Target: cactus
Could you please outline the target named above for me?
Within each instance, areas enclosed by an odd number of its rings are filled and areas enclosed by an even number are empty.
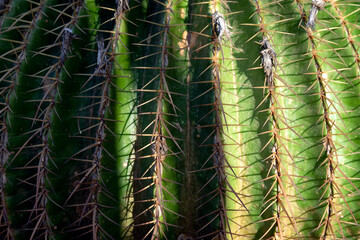
[[[360,46],[359,1],[307,0],[190,1],[154,0],[2,0],[0,7],[0,239],[310,239],[356,239],[360,234],[360,186],[358,169],[360,145],[359,104]]]

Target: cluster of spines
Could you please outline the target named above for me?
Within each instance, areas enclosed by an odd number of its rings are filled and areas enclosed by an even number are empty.
[[[90,128],[82,130],[82,133],[86,134],[88,130],[95,129],[95,135],[89,138],[93,139],[93,143],[80,150],[77,154],[73,156],[72,160],[77,161],[86,160],[84,159],[78,159],[77,156],[85,151],[91,151],[91,157],[87,160],[89,164],[86,170],[74,176],[76,177],[80,177],[80,181],[77,182],[74,187],[66,202],[66,207],[77,207],[81,209],[81,214],[74,224],[79,224],[87,218],[91,219],[89,225],[85,225],[85,228],[89,228],[93,239],[97,239],[101,236],[106,236],[106,234],[99,223],[99,217],[101,214],[98,197],[101,191],[106,191],[101,180],[101,170],[103,170],[101,163],[101,160],[104,154],[103,143],[106,136],[106,113],[109,106],[109,87],[111,80],[111,75],[112,65],[108,61],[106,52],[103,47],[103,40],[98,40],[98,54],[100,54],[100,64],[96,66],[95,74],[99,74],[103,80],[100,84],[100,94],[98,105],[98,113],[90,119],[95,122]],[[70,204],[67,202],[79,191],[86,195],[83,203]],[[87,88],[84,92],[88,90]]]
[[[176,197],[165,198],[167,190],[164,184],[167,180],[163,175],[164,169],[172,167],[166,165],[166,157],[179,155],[168,144],[177,145],[179,140],[174,137],[168,128],[171,124],[163,116],[170,115],[177,116],[179,111],[171,97],[177,94],[167,89],[170,55],[168,51],[168,38],[171,19],[173,14],[171,5],[155,2],[166,9],[162,23],[145,20],[149,25],[156,25],[162,30],[148,36],[139,45],[161,49],[156,53],[160,58],[160,66],[156,67],[145,64],[140,68],[160,73],[150,81],[157,82],[156,89],[146,89],[147,82],[137,91],[139,95],[155,91],[155,98],[137,105],[139,109],[145,105],[157,105],[154,112],[143,112],[139,114],[155,116],[153,121],[138,131],[138,138],[151,137],[138,151],[138,162],[141,158],[152,160],[139,178],[134,177],[131,181],[145,182],[150,179],[134,196],[145,191],[149,188],[151,197],[138,200],[152,203],[141,214],[134,216],[135,222],[132,227],[141,228],[145,225],[151,226],[143,237],[159,238],[167,236],[165,232],[171,224],[167,222],[165,214],[168,210],[165,202],[180,202]],[[109,105],[112,100],[108,91],[112,85],[113,71],[112,67],[117,64],[114,60],[114,50],[120,33],[117,26],[111,36],[102,40],[100,33],[97,42],[97,61],[95,70],[86,83],[90,85],[82,93],[100,90],[99,96],[92,96],[94,103],[87,107],[97,112],[88,120],[97,122],[89,127],[91,134],[85,137],[93,143],[77,153],[91,154],[91,159],[79,158],[75,154],[72,160],[89,163],[84,171],[74,177],[80,179],[68,199],[69,204],[73,195],[87,192],[85,202],[65,206],[82,208],[80,218],[73,224],[79,224],[92,213],[91,223],[83,228],[87,234],[88,227],[94,239],[99,237],[112,238],[101,227],[99,220],[102,207],[98,195],[108,194],[106,185],[101,176],[103,171],[108,171],[100,162],[106,151],[102,144],[106,141],[106,134],[112,132],[107,126],[107,117],[111,115]],[[272,37],[261,17],[264,12],[259,1],[254,1],[261,29],[258,33],[263,35],[260,53],[265,74],[265,88],[268,92],[262,104],[270,102],[269,117],[266,122],[271,122],[271,130],[264,133],[271,135],[269,142],[265,145],[264,149],[272,144],[272,154],[267,158],[271,160],[268,179],[275,179],[264,200],[264,211],[275,210],[276,216],[265,221],[273,221],[272,227],[277,224],[276,234],[281,238],[286,238],[282,234],[284,226],[282,219],[288,218],[296,231],[295,220],[291,212],[290,196],[283,188],[287,180],[295,189],[297,188],[292,179],[294,176],[286,172],[286,166],[291,165],[286,159],[294,160],[291,151],[287,149],[287,144],[282,132],[290,130],[296,134],[293,128],[289,126],[278,97],[282,99],[279,86],[275,86],[275,78],[285,85],[287,84],[276,74],[282,68],[276,66],[276,44],[272,44]],[[217,39],[217,32],[209,36],[200,32],[197,34],[212,38],[212,42],[199,48],[212,47],[213,56],[206,59],[213,61],[207,70],[211,69],[211,88],[208,92],[214,92],[214,103],[192,106],[195,108],[209,106],[213,109],[201,117],[213,116],[215,123],[197,128],[211,128],[211,132],[202,143],[203,147],[211,147],[211,155],[206,161],[214,160],[211,168],[216,173],[206,182],[204,189],[214,178],[218,187],[211,194],[211,199],[204,202],[219,198],[218,209],[207,215],[203,214],[199,219],[215,214],[213,220],[200,227],[196,234],[201,235],[203,231],[219,219],[216,231],[201,237],[217,236],[221,239],[237,235],[229,228],[231,219],[227,215],[226,197],[229,192],[238,196],[227,180],[233,168],[226,160],[225,137],[228,125],[226,121],[227,116],[222,101],[221,77],[222,61],[218,55],[222,53],[221,39]],[[323,152],[326,156],[322,165],[327,165],[327,177],[323,186],[324,194],[329,197],[318,206],[327,204],[326,210],[317,230],[323,228],[322,238],[338,234],[334,230],[331,222],[335,220],[341,232],[340,220],[333,212],[339,212],[333,199],[342,194],[340,189],[336,187],[336,178],[345,178],[351,182],[341,171],[337,162],[339,145],[334,139],[334,129],[341,130],[330,116],[341,114],[345,109],[336,110],[337,104],[345,108],[327,95],[335,93],[327,84],[325,77],[328,72],[322,70],[322,64],[329,65],[328,60],[320,57],[321,53],[316,48],[316,39],[311,28],[315,28],[316,14],[322,10],[320,4],[312,4],[312,23],[307,23],[306,15],[301,9],[301,13],[309,39],[312,57],[317,69],[316,76],[320,91],[319,93],[323,111],[322,118],[324,125]],[[39,131],[32,132],[41,134],[40,158],[47,162],[51,159],[49,154],[50,130],[47,119],[56,115],[54,105],[61,96],[57,96],[58,83],[53,84],[48,81],[57,80],[60,74],[66,74],[63,66],[70,50],[66,40],[72,25],[65,25],[63,34],[59,34],[62,44],[58,45],[60,52],[57,63],[48,69],[43,84],[53,87],[38,88],[46,91],[38,106],[35,116],[31,118],[35,126],[40,121]],[[341,22],[351,46],[357,67],[359,65],[358,48],[352,41],[354,37],[346,26],[346,20]],[[118,0],[115,12],[115,25],[121,24],[123,11],[128,9],[127,2]],[[6,159],[9,153],[6,147],[7,131],[1,135],[2,146],[0,158]],[[37,173],[39,183],[36,184],[38,189],[45,188],[47,173]],[[150,45],[151,40],[158,33],[161,37],[161,44]],[[141,223],[137,220],[150,213],[151,220]],[[330,3],[341,16],[341,12],[334,1],[325,1]],[[44,210],[41,214],[46,214],[44,205],[37,206],[35,210]],[[165,105],[170,106],[174,113],[165,112]],[[144,157],[139,153],[145,149],[149,150]],[[263,237],[272,233],[270,227]],[[11,94],[13,86],[7,91],[6,96]],[[207,168],[193,171],[194,172],[205,172]],[[341,75],[343,70],[332,69]],[[7,104],[4,112],[11,112]],[[152,130],[150,134],[142,133],[148,129]],[[145,59],[152,56],[147,55],[138,59]],[[152,15],[161,14],[159,10]],[[44,194],[44,201],[49,198]],[[174,146],[178,148],[182,152],[181,146]],[[46,164],[42,168],[46,172]],[[41,218],[37,218],[38,222],[42,222]],[[197,210],[201,211],[202,204]],[[40,198],[36,202],[42,202]],[[330,50],[336,52],[335,48]],[[301,6],[300,1],[296,1]],[[6,163],[2,161],[2,166]]]
[[[12,239],[13,237],[11,226],[6,206],[5,195],[6,174],[5,170],[5,166],[7,162],[9,154],[10,154],[7,148],[8,144],[7,137],[7,131],[6,126],[7,125],[2,122],[1,121],[0,138],[0,176],[1,176],[0,181],[0,230],[0,236],[4,236],[5,239]]]
[[[292,203],[296,197],[291,194],[286,190],[286,186],[291,186],[296,190],[296,194],[302,198],[294,179],[295,176],[291,173],[291,168],[295,167],[295,158],[294,154],[288,146],[289,140],[284,132],[290,131],[299,136],[300,136],[289,123],[290,121],[284,112],[290,107],[284,107],[282,98],[287,97],[282,93],[284,88],[294,93],[293,87],[286,83],[286,78],[279,76],[278,72],[283,70],[277,56],[272,40],[275,34],[282,34],[281,32],[271,31],[268,29],[271,25],[275,25],[289,20],[284,19],[269,23],[265,19],[267,14],[277,14],[266,9],[273,4],[282,4],[277,2],[269,3],[265,3],[261,1],[253,1],[256,10],[255,13],[258,19],[258,26],[260,30],[248,40],[254,39],[256,35],[263,35],[260,42],[261,48],[260,52],[261,66],[264,70],[265,77],[264,88],[267,92],[261,104],[270,103],[270,108],[266,109],[270,114],[265,123],[269,123],[271,129],[262,133],[270,135],[270,139],[263,148],[270,147],[271,151],[271,155],[266,159],[271,163],[266,178],[262,181],[273,181],[263,200],[263,210],[261,215],[268,211],[274,211],[271,217],[260,221],[271,223],[261,238],[270,237],[283,239],[285,236],[285,232],[288,227],[292,227],[298,237],[299,231],[296,222],[293,205]],[[300,98],[296,101],[302,101]],[[276,81],[279,85],[277,87]]]
[[[356,22],[354,23],[351,22],[346,19],[356,14],[357,10],[351,11],[353,12],[347,13],[346,15],[341,11],[347,8],[347,3],[338,3],[334,1],[329,1],[329,3],[335,10],[338,15],[339,16],[336,16],[339,20],[342,28],[345,34],[345,38],[350,45],[353,52],[354,60],[354,64],[356,65],[357,71],[357,78],[359,78],[360,74],[360,60],[359,51],[360,47],[358,42],[359,34],[356,33],[356,29],[360,28],[359,27]]]
[[[222,15],[216,16],[217,13],[215,0],[213,3],[212,25],[211,23],[212,33],[212,43],[213,47],[212,52],[212,80],[214,95],[214,103],[212,104],[215,117],[215,124],[211,127],[214,128],[212,135],[208,137],[213,139],[213,151],[212,155],[213,165],[215,172],[213,176],[217,181],[217,187],[214,193],[210,195],[209,201],[214,198],[217,197],[219,201],[217,211],[214,212],[215,217],[212,221],[216,219],[220,219],[218,229],[215,229],[215,232],[210,232],[212,238],[226,239],[227,229],[232,236],[232,232],[230,227],[228,213],[226,205],[226,192],[227,178],[225,170],[226,161],[226,157],[224,153],[224,146],[222,138],[223,132],[226,128],[226,118],[221,97],[221,76],[220,71],[221,65],[219,56],[220,52],[224,55],[221,44],[222,38],[227,36],[220,36],[228,34],[226,31],[226,23]],[[209,222],[210,225],[212,222]]]
[[[51,125],[53,120],[60,117],[56,111],[56,105],[61,99],[59,87],[62,82],[62,78],[70,74],[65,68],[65,64],[71,52],[72,44],[72,40],[76,37],[73,33],[73,29],[84,32],[78,25],[81,13],[83,6],[83,1],[74,1],[66,5],[53,2],[42,1],[37,3],[35,8],[32,6],[30,11],[20,17],[16,22],[25,23],[30,23],[28,28],[23,26],[26,31],[23,32],[24,44],[14,49],[21,52],[13,54],[18,58],[14,61],[14,67],[7,71],[5,77],[10,76],[17,80],[21,64],[26,64],[25,57],[27,52],[32,57],[41,56],[53,63],[50,67],[45,68],[33,74],[22,74],[26,77],[35,79],[39,79],[40,86],[34,89],[30,89],[27,93],[40,92],[41,99],[25,101],[36,103],[36,110],[34,116],[28,117],[23,119],[32,121],[31,129],[24,134],[29,136],[23,145],[16,149],[12,157],[11,162],[16,163],[21,156],[25,153],[29,154],[28,159],[24,167],[16,167],[10,166],[12,171],[23,171],[34,172],[28,178],[20,180],[22,184],[34,189],[34,194],[20,203],[28,206],[32,205],[32,209],[19,210],[19,212],[29,212],[28,222],[23,221],[23,228],[27,231],[31,231],[30,239],[40,238],[38,237],[53,238],[54,236],[52,230],[57,228],[53,225],[49,216],[47,207],[49,202],[62,208],[63,202],[55,202],[49,195],[52,189],[50,175],[56,175],[49,169],[49,165],[52,165],[52,171],[58,167],[62,167],[63,162],[58,166],[52,160],[51,151],[53,140]],[[58,13],[55,22],[67,22],[52,29],[52,25],[45,30],[46,34],[57,35],[55,42],[40,49],[32,46],[31,51],[27,50],[27,44],[29,43],[34,31],[34,26],[37,25],[43,26],[38,22],[44,12],[45,15],[52,11]],[[26,14],[34,16],[29,22],[25,19]],[[17,29],[13,26],[11,30]],[[99,228],[98,223],[95,228]],[[12,234],[9,230],[7,234]],[[66,16],[63,20],[62,16]],[[9,92],[7,96],[11,96]]]
[[[177,162],[183,156],[182,139],[177,137],[179,128],[173,123],[168,121],[168,118],[178,119],[183,113],[180,106],[175,103],[175,99],[184,97],[184,93],[171,90],[171,83],[182,84],[182,79],[177,79],[173,72],[185,67],[178,59],[176,55],[181,49],[171,44],[171,39],[181,40],[183,36],[177,36],[172,32],[172,28],[182,27],[182,24],[172,24],[173,18],[178,17],[181,13],[177,5],[182,3],[170,0],[163,2],[155,1],[148,4],[154,4],[148,7],[148,18],[141,20],[145,25],[150,26],[146,36],[135,45],[145,50],[145,54],[134,61],[141,64],[135,67],[136,71],[143,72],[147,76],[142,78],[143,83],[137,92],[140,103],[137,107],[139,119],[143,125],[137,132],[138,142],[136,149],[135,169],[141,170],[133,177],[142,187],[134,190],[135,208],[143,203],[141,210],[134,217],[134,230],[140,239],[153,239],[166,238],[167,232],[180,227],[173,219],[169,219],[169,213],[174,214],[179,218],[183,218],[179,213],[178,206],[180,202],[178,189],[182,183],[175,176],[182,173],[171,164],[170,158]],[[146,219],[146,215],[151,216],[146,222],[137,220],[141,218]],[[137,229],[142,228],[141,234]],[[173,189],[173,193],[169,188]]]
[[[333,42],[319,36],[316,29],[320,28],[322,32],[328,31],[335,35],[340,34],[334,32],[336,28],[331,28],[317,19],[318,11],[325,11],[331,16],[330,10],[324,10],[325,5],[330,5],[339,16],[340,23],[339,27],[344,34],[344,40],[350,44],[354,58],[354,62],[358,73],[359,67],[359,58],[352,34],[347,25],[347,22],[337,4],[333,1],[312,1],[309,17],[307,19],[303,6],[299,3],[297,4],[306,26],[303,27],[307,34],[312,61],[315,65],[316,69],[316,80],[312,87],[317,83],[320,90],[318,94],[321,102],[322,110],[322,115],[319,120],[323,126],[323,137],[321,140],[323,147],[318,159],[323,160],[320,164],[326,166],[326,177],[322,186],[318,189],[323,191],[317,207],[321,206],[325,208],[318,226],[315,230],[321,232],[320,239],[335,238],[338,236],[346,237],[344,225],[349,224],[358,224],[345,196],[344,191],[359,192],[359,191],[348,176],[341,170],[343,164],[339,162],[342,155],[340,151],[348,148],[336,140],[336,136],[342,136],[353,145],[349,137],[347,132],[343,130],[345,126],[345,122],[338,119],[343,119],[343,115],[348,116],[348,111],[337,96],[343,92],[336,92],[331,83],[333,73],[341,77],[345,83],[353,86],[353,80],[348,79],[346,71],[348,66],[338,52],[343,50],[337,47]],[[347,209],[351,215],[352,221],[343,221],[341,218],[343,208]],[[327,47],[330,52],[336,55],[338,59],[334,60],[324,55],[324,50],[321,50],[321,46]],[[355,188],[353,190],[345,189],[338,180],[343,179]],[[333,63],[343,65],[343,68],[338,69]],[[337,199],[341,199],[342,205],[340,206]],[[317,11],[312,10],[317,8]],[[350,13],[349,16],[354,13]]]
[[[58,94],[61,82],[61,74],[68,74],[64,68],[64,64],[71,51],[71,43],[74,36],[71,29],[76,23],[77,15],[82,7],[82,1],[78,1],[80,4],[73,8],[75,14],[71,16],[72,21],[60,27],[60,33],[54,44],[45,47],[36,51],[35,55],[38,54],[50,59],[55,59],[55,61],[49,60],[54,63],[48,68],[40,71],[32,75],[27,76],[35,79],[41,79],[40,86],[30,91],[42,91],[41,99],[37,100],[28,100],[37,104],[37,108],[34,116],[28,120],[32,120],[32,128],[27,134],[31,135],[11,159],[15,162],[17,157],[25,149],[29,149],[34,148],[35,154],[30,160],[27,167],[17,169],[36,169],[36,173],[22,182],[26,184],[32,185],[34,180],[35,192],[34,196],[23,201],[34,202],[30,215],[28,224],[32,225],[30,239],[35,239],[39,237],[51,238],[55,237],[51,225],[51,220],[49,216],[47,207],[48,201],[52,201],[49,196],[52,186],[48,180],[49,174],[54,174],[49,170],[49,165],[54,163],[52,162],[51,149],[52,137],[51,130],[52,120],[57,117],[55,107],[57,101],[62,98]],[[46,52],[54,48],[60,51],[59,56],[50,54]],[[34,146],[29,145],[34,139],[40,139],[39,143]],[[56,9],[59,5],[44,6],[49,9]],[[35,15],[42,14],[41,7]],[[56,29],[48,29],[48,33]],[[45,3],[42,0],[41,5]],[[65,13],[66,9],[61,12]]]
[[[11,111],[9,103],[11,97],[20,71],[21,64],[25,59],[27,51],[27,47],[30,40],[31,34],[38,20],[42,16],[44,4],[46,3],[46,0],[37,3],[31,3],[38,6],[31,6],[29,11],[24,13],[17,19],[13,16],[4,15],[2,19],[11,21],[11,26],[6,28],[2,28],[0,33],[3,37],[2,41],[10,41],[13,39],[4,39],[6,32],[12,32],[21,31],[21,29],[25,29],[21,36],[23,43],[21,44],[20,40],[13,43],[16,46],[1,55],[1,59],[7,61],[11,67],[1,71],[1,87],[0,92],[3,102],[1,103],[3,106],[1,112],[1,122],[5,126],[1,128],[4,141],[4,144],[1,145],[4,152],[9,152],[6,148],[7,144],[7,131],[6,122],[8,118]],[[34,16],[30,21],[24,18],[28,17],[29,15]],[[3,160],[6,162],[7,161],[4,156]]]
[[[7,78],[6,73],[4,73],[0,79],[0,100],[1,98],[0,107],[1,107],[0,112],[0,236],[2,236],[6,239],[12,239],[14,238],[8,214],[6,207],[5,186],[7,180],[6,177],[6,166],[9,158],[10,152],[8,148],[8,128],[6,123],[9,116],[8,115],[11,110],[9,104],[10,95],[13,91],[14,87],[14,81]],[[7,14],[10,9],[11,5],[3,1],[0,5],[0,26],[3,26],[4,21],[7,19]],[[0,28],[0,35],[9,29]],[[7,59],[6,53],[1,55],[1,59]]]
[[[8,62],[10,64],[4,64],[10,67],[4,70],[1,79],[2,87],[1,92],[4,102],[3,101],[4,107],[1,112],[1,120],[2,124],[1,133],[2,145],[1,149],[2,161],[2,189],[5,189],[6,178],[5,169],[4,170],[5,164],[8,164],[9,153],[8,146],[8,128],[5,123],[9,120],[9,115],[11,111],[9,102],[11,97],[14,97],[14,88],[21,70],[21,65],[26,59],[28,45],[31,40],[32,33],[38,21],[43,16],[43,9],[47,1],[41,1],[37,3],[34,2],[28,3],[29,7],[28,11],[23,13],[19,16],[11,16],[3,15],[2,22],[10,21],[11,25],[1,31],[2,36],[11,36],[15,31],[21,32],[21,40],[12,42],[15,47],[2,55],[2,59]],[[5,202],[5,198],[3,195],[2,200],[2,219],[7,221],[3,224],[7,225],[6,233],[2,235],[7,239],[12,239],[14,236],[9,224],[10,220],[6,211]],[[36,197],[35,202],[40,205],[45,203],[38,197],[43,193],[39,193],[40,187],[44,188],[45,179],[40,176],[36,175],[36,179],[41,181],[43,184],[37,184]],[[33,219],[28,221],[30,222],[35,219],[38,223],[39,228],[44,227],[39,224],[42,220],[35,211],[45,211],[45,207],[43,204],[40,209],[36,206],[31,210],[35,216],[31,216]],[[34,238],[36,229],[34,228],[30,238]],[[31,133],[33,137],[40,131],[36,131]],[[3,41],[12,41],[12,39],[3,39]],[[22,146],[18,152],[23,150],[25,146]],[[10,8],[10,5],[4,5],[3,7]],[[46,212],[40,215],[46,217]],[[9,4],[9,2],[4,2],[4,4]],[[11,161],[15,161],[13,157]],[[26,183],[28,179],[23,181]]]
[[[110,7],[105,4],[101,4],[98,14],[105,17],[104,23],[100,24],[99,29],[92,29],[96,34],[95,41],[96,63],[92,63],[89,67],[95,69],[88,74],[80,73],[78,74],[88,77],[83,85],[80,98],[90,100],[87,105],[81,108],[80,114],[85,112],[86,116],[81,115],[76,117],[80,122],[84,121],[90,123],[86,128],[80,129],[77,137],[82,138],[88,143],[80,150],[71,157],[72,161],[84,166],[83,171],[76,172],[73,177],[74,185],[65,203],[65,207],[75,209],[79,213],[76,220],[72,222],[69,231],[74,232],[80,237],[87,236],[93,239],[112,239],[118,235],[117,230],[110,234],[109,229],[116,229],[122,224],[118,222],[118,216],[114,217],[118,211],[109,215],[109,209],[112,209],[116,204],[120,204],[117,199],[116,191],[110,191],[119,183],[110,181],[112,175],[116,175],[116,169],[113,169],[116,161],[116,157],[114,152],[106,148],[107,142],[116,139],[116,131],[109,126],[117,123],[117,121],[111,109],[113,104],[120,104],[115,98],[113,92],[117,90],[116,78],[124,77],[115,75],[115,68],[122,68],[121,63],[116,61],[117,53],[117,45],[120,41],[122,35],[120,29],[125,20],[125,15],[130,9],[127,1],[115,1],[115,7]],[[95,51],[89,48],[88,51]]]
[[[211,49],[212,54],[208,56],[192,57],[195,61],[205,61],[209,59],[210,63],[199,75],[194,77],[193,84],[198,84],[202,86],[206,83],[210,83],[208,89],[198,96],[195,95],[189,102],[200,99],[202,103],[191,106],[195,108],[202,108],[203,113],[207,109],[210,111],[202,114],[198,124],[205,120],[210,122],[203,126],[199,126],[204,132],[205,128],[208,133],[201,141],[200,147],[212,149],[207,157],[202,156],[203,162],[199,162],[198,168],[190,172],[199,174],[213,172],[213,173],[199,189],[198,194],[202,195],[197,199],[198,205],[197,210],[202,211],[213,206],[215,209],[208,210],[208,214],[201,215],[196,221],[200,222],[196,234],[201,237],[216,238],[220,239],[235,238],[241,235],[239,230],[244,226],[232,220],[231,216],[239,215],[234,212],[245,212],[247,209],[243,201],[242,196],[238,190],[236,183],[239,179],[238,173],[241,159],[238,156],[238,152],[230,152],[227,148],[234,145],[236,150],[239,151],[238,132],[232,132],[234,127],[236,130],[239,125],[238,120],[238,110],[235,103],[230,103],[224,102],[222,94],[234,97],[238,99],[237,93],[230,88],[223,89],[222,85],[232,86],[237,85],[235,74],[232,69],[225,68],[225,64],[229,60],[235,61],[240,60],[233,57],[231,53],[237,50],[233,45],[231,38],[230,26],[226,17],[233,13],[221,14],[221,10],[229,10],[229,2],[225,1],[211,1],[211,19],[206,27],[197,32],[192,31],[191,35],[197,35],[208,42],[190,50],[195,53],[206,47]],[[194,12],[192,15],[209,19],[209,16],[199,12]],[[232,79],[221,80],[221,76],[225,71]],[[225,108],[235,109],[236,116],[233,116],[226,111]],[[213,95],[210,100],[208,94]],[[214,101],[210,103],[206,102],[207,100]],[[235,125],[229,123],[235,121]],[[209,193],[204,194],[205,191],[209,191]],[[199,4],[209,4],[200,2]],[[231,163],[229,158],[233,158]],[[205,79],[208,77],[212,80]]]
[[[191,112],[195,107],[199,112],[194,118],[196,125],[191,127],[197,129],[197,135],[198,141],[196,147],[206,148],[202,156],[190,156],[192,161],[197,161],[188,170],[191,175],[196,175],[191,179],[194,181],[199,181],[199,186],[193,187],[196,195],[196,201],[189,204],[197,212],[209,208],[208,213],[203,215],[194,214],[192,222],[193,227],[189,233],[189,238],[198,236],[211,238],[225,232],[218,232],[225,229],[217,229],[213,227],[214,223],[217,219],[219,202],[214,200],[213,194],[216,198],[219,192],[213,184],[214,180],[218,184],[216,171],[210,178],[202,179],[198,179],[200,174],[209,170],[216,170],[219,166],[215,164],[217,159],[219,165],[220,163],[219,154],[215,155],[218,150],[218,142],[214,133],[214,123],[213,119],[215,111],[215,104],[208,101],[213,101],[214,89],[214,85],[220,88],[219,82],[214,83],[212,71],[216,67],[210,56],[210,50],[212,46],[213,24],[212,16],[208,12],[208,3],[199,1],[192,4],[195,6],[190,14],[191,18],[191,22],[199,22],[199,25],[191,25],[188,37],[188,43],[190,63],[193,67],[206,65],[206,69],[195,69],[193,78],[189,80],[189,108]],[[196,95],[198,88],[205,89]],[[189,135],[190,139],[195,136]],[[211,206],[214,201],[215,207]],[[211,144],[206,144],[207,140]],[[200,163],[200,159],[205,161]],[[200,135],[200,132],[206,133]],[[207,19],[206,23],[203,19]],[[220,137],[219,141],[222,141]],[[203,193],[209,191],[209,193]]]

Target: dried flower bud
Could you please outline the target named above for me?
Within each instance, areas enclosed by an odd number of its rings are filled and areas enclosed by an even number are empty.
[[[217,11],[215,11],[212,16],[213,25],[214,31],[214,33],[219,42],[223,39],[224,36],[228,39],[230,40],[231,32],[228,28],[230,27],[226,22],[222,14]]]
[[[101,39],[97,40],[98,49],[97,56],[97,72],[105,77],[105,76],[107,72],[111,66],[111,63],[108,58],[106,54],[106,50],[104,46],[104,42],[103,38],[99,38]]]
[[[73,34],[72,30],[68,28],[64,28],[64,30],[62,36],[62,42],[60,52],[60,66],[63,66],[64,63],[67,56],[68,56],[71,46],[71,41],[75,36],[75,34]]]
[[[264,69],[264,72],[271,82],[272,80],[273,67],[276,67],[276,54],[273,48],[267,38],[268,37],[264,37],[261,42],[260,41],[262,47],[260,53],[262,57],[261,60],[261,65]]]
[[[130,9],[129,5],[128,1],[129,3],[129,0],[115,0],[115,1],[117,8],[115,12],[116,15],[119,15],[125,11],[129,9]]]
[[[157,133],[156,137],[155,138],[154,142],[151,146],[151,149],[153,153],[154,157],[155,158],[159,156],[161,161],[163,161],[165,158],[168,150],[168,146],[167,146],[165,137],[164,137]]]
[[[102,38],[101,38],[98,40],[97,41],[98,50],[97,55],[97,66],[99,67],[103,61],[104,58],[106,57],[105,52],[104,46],[104,42]]]
[[[159,218],[161,217],[162,213],[162,211],[160,205],[156,205],[154,209],[154,217],[158,219]]]
[[[314,29],[316,18],[319,10],[325,6],[325,1],[323,0],[312,0],[312,6],[310,10],[308,21],[307,25],[312,29]]]

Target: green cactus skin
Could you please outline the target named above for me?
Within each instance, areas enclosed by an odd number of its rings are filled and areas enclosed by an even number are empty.
[[[7,0],[0,3],[0,239],[254,239],[357,239],[360,234],[359,134],[360,112],[359,103],[360,49],[359,1],[245,0],[237,1],[107,0]]]

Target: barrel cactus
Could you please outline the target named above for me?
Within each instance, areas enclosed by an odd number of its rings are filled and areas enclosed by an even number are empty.
[[[0,8],[0,239],[307,239],[356,239],[360,234],[360,143],[359,50],[360,46],[359,1],[331,0],[243,0],[239,1],[161,0],[1,0]]]

